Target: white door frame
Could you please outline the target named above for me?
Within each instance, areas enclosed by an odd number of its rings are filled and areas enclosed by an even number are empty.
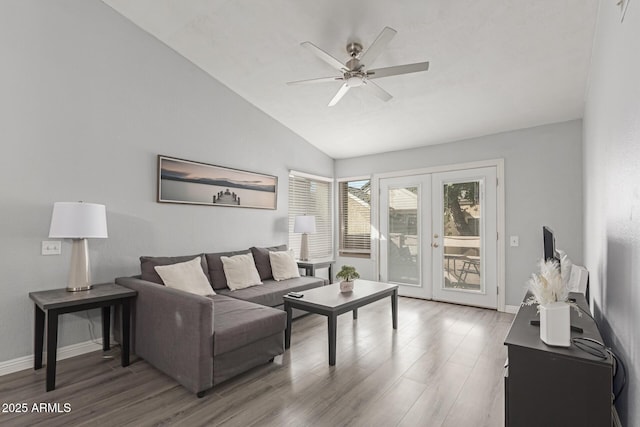
[[[505,297],[506,297],[505,270],[505,197],[504,174],[504,159],[499,158],[473,162],[438,166],[400,171],[372,174],[372,193],[378,197],[372,197],[371,218],[373,227],[372,234],[372,259],[375,263],[376,277],[380,278],[380,237],[379,233],[380,227],[379,207],[380,189],[380,179],[386,178],[401,177],[451,171],[465,169],[470,169],[486,167],[496,167],[497,179],[497,228],[498,232],[497,247],[497,278],[498,294],[497,311],[506,312]]]

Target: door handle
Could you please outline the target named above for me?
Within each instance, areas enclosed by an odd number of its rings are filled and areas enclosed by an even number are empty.
[[[439,245],[436,241],[436,243],[434,243],[431,245],[435,248],[439,247]]]

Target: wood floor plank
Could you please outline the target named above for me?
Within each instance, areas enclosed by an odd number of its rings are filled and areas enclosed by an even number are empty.
[[[375,425],[388,426],[393,426],[398,424],[427,387],[425,384],[419,383],[403,377],[400,377],[386,392],[376,398],[371,400],[354,421],[352,425],[360,427],[367,427]]]
[[[473,368],[448,362],[438,369],[434,374],[426,388],[407,412],[398,426],[407,427],[425,425],[437,427],[441,425],[458,397],[460,392],[471,372]]]
[[[492,409],[503,408],[504,390],[503,366],[499,366],[496,361],[505,361],[506,355],[499,359],[487,356],[480,358],[474,367],[442,425],[446,427],[470,427],[497,426],[504,425],[504,412],[492,413]],[[501,405],[496,405],[497,401]]]
[[[341,393],[336,393],[332,400],[334,404],[331,412],[316,413],[313,422],[317,425],[347,425],[356,421],[359,415],[365,413],[369,403],[385,393],[417,359],[424,355],[424,350],[410,347],[406,347],[404,352],[399,353],[379,366],[372,366],[370,375],[348,389]]]
[[[49,403],[48,412],[0,413],[0,425],[5,426],[173,426],[332,426],[499,426],[504,424],[502,370],[506,354],[503,342],[514,315],[483,309],[400,297],[398,330],[392,329],[390,307],[386,299],[361,308],[355,321],[349,313],[338,317],[337,366],[328,366],[327,323],[325,316],[309,315],[298,319],[293,323],[291,348],[271,363],[260,366],[210,390],[200,399],[142,360],[133,356],[131,365],[125,369],[120,366],[118,346],[104,355],[98,351],[57,362],[56,390],[45,393],[45,369],[18,372],[0,377],[0,402],[26,403],[30,410],[33,404]],[[65,404],[70,404],[71,412],[51,411]]]

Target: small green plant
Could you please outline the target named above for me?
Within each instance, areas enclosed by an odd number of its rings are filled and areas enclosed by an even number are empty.
[[[360,278],[360,276],[357,272],[355,268],[355,267],[347,265],[343,265],[340,270],[336,275],[337,278],[346,281],[352,281],[356,279]]]

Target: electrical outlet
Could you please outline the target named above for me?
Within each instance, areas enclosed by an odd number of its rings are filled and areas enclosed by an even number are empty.
[[[60,255],[61,253],[61,241],[42,241],[42,245],[41,254],[44,255]]]
[[[519,245],[519,236],[510,236],[510,246],[513,247],[518,247]]]

